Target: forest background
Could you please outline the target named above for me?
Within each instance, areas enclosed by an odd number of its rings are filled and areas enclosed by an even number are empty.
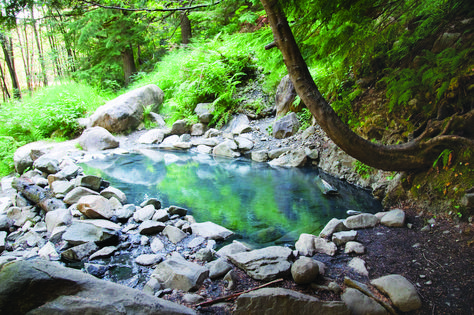
[[[193,109],[200,102],[212,102],[217,107],[211,125],[219,127],[225,124],[233,113],[245,111],[257,113],[273,105],[276,87],[287,71],[278,49],[266,50],[264,46],[274,41],[263,6],[258,0],[140,1],[81,0],[69,1],[3,0],[0,5],[1,16],[0,41],[3,52],[0,56],[0,84],[3,101],[0,106],[0,177],[13,172],[13,154],[18,147],[30,142],[45,139],[60,141],[78,136],[82,131],[76,118],[86,117],[106,101],[129,90],[151,83],[158,85],[165,93],[165,101],[161,114],[168,117],[168,123],[184,118],[191,123],[198,121]],[[319,0],[315,1],[281,1],[289,22],[312,76],[323,95],[338,115],[350,128],[371,141],[390,145],[411,141],[430,120],[442,120],[472,112],[474,107],[474,69],[473,52],[474,4],[467,0],[386,0],[368,1]],[[432,167],[403,173],[402,185],[410,198],[430,205],[432,200],[444,200],[444,211],[458,217],[469,217],[473,212],[461,200],[474,187],[473,148],[468,146],[459,150],[445,149],[433,160]],[[311,124],[311,114],[298,97],[295,106],[304,129]],[[353,167],[362,176],[371,176],[376,170],[358,161]],[[257,91],[262,97],[249,101],[243,95]],[[467,126],[464,131],[466,138],[474,139],[473,126]],[[154,127],[149,120],[146,127]]]

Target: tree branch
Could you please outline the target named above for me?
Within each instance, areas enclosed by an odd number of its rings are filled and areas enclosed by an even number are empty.
[[[137,12],[172,12],[183,11],[194,10],[202,8],[204,8],[216,5],[222,2],[221,1],[221,0],[213,2],[208,4],[204,4],[186,7],[168,8],[125,8],[117,6],[113,6],[103,5],[99,3],[93,1],[83,0],[79,0],[80,2],[95,6],[106,9],[110,9],[126,11]]]

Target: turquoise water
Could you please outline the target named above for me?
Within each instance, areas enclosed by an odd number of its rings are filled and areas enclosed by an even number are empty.
[[[195,217],[198,222],[212,221],[237,233],[236,238],[260,246],[271,244],[293,244],[301,233],[317,234],[332,217],[345,218],[348,209],[374,213],[381,210],[381,204],[365,191],[321,173],[315,168],[273,168],[265,163],[257,163],[244,159],[227,159],[186,152],[147,150],[125,155],[111,155],[82,164],[86,174],[101,176],[127,195],[128,203],[138,204],[149,198],[158,198],[162,203],[162,207],[173,205],[184,207]],[[323,178],[339,191],[337,195],[325,196],[321,190],[321,178]]]

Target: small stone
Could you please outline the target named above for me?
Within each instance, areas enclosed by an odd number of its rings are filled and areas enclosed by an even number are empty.
[[[303,256],[294,262],[291,268],[291,273],[294,280],[297,284],[305,284],[313,282],[319,274],[319,265],[311,258]]]

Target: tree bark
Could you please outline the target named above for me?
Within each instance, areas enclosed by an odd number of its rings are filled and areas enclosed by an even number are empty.
[[[5,80],[3,68],[0,63],[0,75],[2,80],[0,83],[2,89],[3,101],[5,102],[11,97]]]
[[[122,54],[123,62],[124,77],[125,81],[125,87],[126,85],[127,87],[131,80],[130,80],[132,75],[137,72],[136,66],[135,64],[133,50],[131,46],[128,46]]]
[[[46,73],[45,61],[42,46],[40,42],[40,37],[38,31],[36,27],[36,19],[35,21],[33,7],[31,7],[30,10],[32,22],[32,26],[34,33],[35,36],[39,59],[41,68],[42,76],[43,83],[45,87],[48,86],[47,71]]]
[[[189,44],[190,39],[192,36],[191,24],[188,16],[187,12],[181,12],[181,34],[182,44],[186,44],[185,45]]]
[[[428,168],[445,148],[458,149],[465,146],[474,147],[474,140],[456,135],[450,135],[444,132],[428,140],[418,138],[413,141],[399,145],[384,145],[371,142],[357,135],[341,120],[319,91],[310,74],[307,66],[302,56],[284,13],[277,0],[261,0],[267,14],[274,37],[275,44],[282,53],[284,62],[287,68],[288,72],[298,94],[329,138],[346,153],[367,165],[380,169],[392,171],[398,171]],[[467,114],[471,121],[474,110]]]
[[[21,97],[21,93],[17,76],[14,65],[14,61],[10,47],[6,37],[4,34],[0,33],[0,41],[5,58],[6,63],[9,70],[10,75],[12,83],[13,93],[14,97],[20,99]]]

